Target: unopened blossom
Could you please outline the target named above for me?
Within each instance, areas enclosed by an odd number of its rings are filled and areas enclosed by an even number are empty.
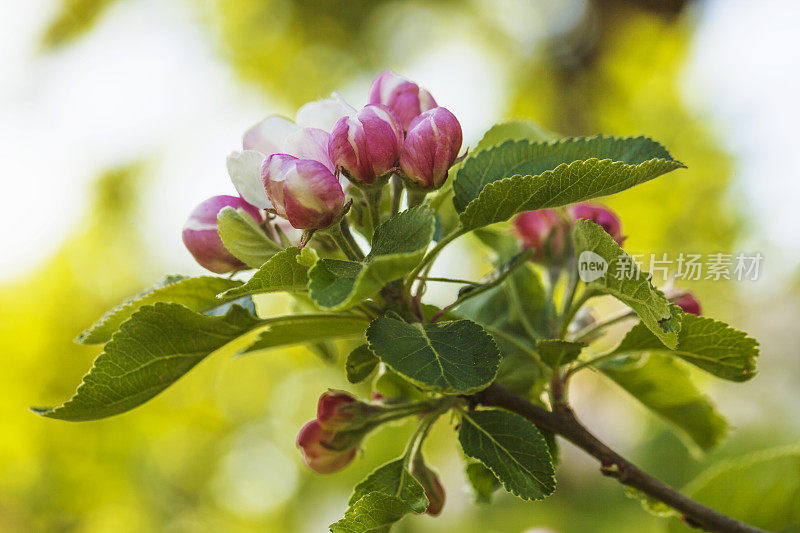
[[[231,153],[226,163],[232,182],[241,196],[254,205],[266,209],[270,204],[261,182],[260,168],[266,157],[279,153],[291,155],[301,159],[314,160],[323,164],[333,173],[334,167],[328,153],[329,133],[338,119],[356,113],[355,109],[348,105],[338,93],[333,93],[330,98],[307,103],[298,110],[295,121],[279,115],[272,115],[251,127],[244,133],[242,143],[243,151]]]
[[[699,316],[701,315],[701,305],[699,301],[691,292],[687,292],[678,298],[673,301],[674,304],[679,306],[685,313],[693,314]]]
[[[426,513],[432,516],[438,516],[441,512],[444,506],[446,498],[445,490],[436,472],[429,468],[420,455],[417,455],[412,465],[411,473],[422,486],[429,503],[427,508]]]
[[[352,432],[338,433],[334,431],[324,429],[319,420],[315,419],[305,424],[298,434],[296,444],[301,450],[304,461],[308,467],[321,474],[333,473],[346,467],[355,457],[362,437]]]
[[[617,244],[622,245],[626,237],[622,235],[621,222],[619,218],[614,212],[607,208],[597,204],[584,203],[582,204],[576,204],[568,208],[568,212],[574,220],[584,219],[591,220],[601,226],[607,233],[613,237]]]
[[[413,119],[422,113],[438,106],[429,92],[410,80],[396,74],[390,69],[380,74],[373,82],[369,90],[368,99],[368,104],[383,104],[390,108],[397,116],[404,130],[408,130]]]
[[[261,169],[262,183],[269,200],[279,215],[287,219],[294,228],[306,230],[327,228],[341,212],[344,202],[344,193],[337,179],[326,166],[318,161],[301,159],[285,154],[274,154],[265,159]]]
[[[396,167],[403,141],[403,130],[394,112],[386,106],[377,104],[366,106],[354,116],[340,118],[332,130],[328,151],[335,167],[340,170],[355,184],[371,185]]]
[[[222,195],[213,197],[206,200],[193,209],[183,228],[182,239],[186,247],[199,264],[210,271],[220,274],[231,272],[245,267],[245,264],[232,255],[224,246],[218,232],[217,217],[220,211],[226,207],[244,210],[258,224],[262,223],[264,219],[263,212],[239,197]]]
[[[321,395],[318,401],[317,414],[317,418],[325,429],[332,430],[337,430],[341,428],[354,418],[356,412],[346,409],[354,404],[358,403],[357,399],[345,393],[329,391]]]
[[[362,428],[380,419],[387,411],[385,407],[377,404],[363,402],[346,393],[332,390],[322,394],[318,400],[317,417],[323,427],[328,430],[352,430]]]
[[[568,222],[562,219],[558,212],[552,209],[541,209],[520,213],[514,220],[515,232],[522,242],[525,249],[536,249],[532,260],[539,262],[561,259],[564,255],[569,226]]]
[[[454,115],[442,106],[424,112],[412,120],[407,133],[400,156],[400,166],[404,175],[414,188],[428,190],[438,188],[444,183],[450,168],[457,158],[462,145],[462,132],[460,124]]]

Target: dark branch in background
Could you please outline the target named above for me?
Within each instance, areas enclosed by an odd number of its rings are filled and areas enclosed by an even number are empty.
[[[571,409],[565,405],[555,411],[549,411],[530,402],[495,383],[472,397],[474,401],[485,406],[499,407],[517,413],[539,426],[561,436],[599,461],[602,474],[618,481],[666,504],[682,514],[687,524],[712,532],[739,533],[766,533],[765,531],[738,521],[685,496],[644,471],[611,449],[591,433],[580,423]]]

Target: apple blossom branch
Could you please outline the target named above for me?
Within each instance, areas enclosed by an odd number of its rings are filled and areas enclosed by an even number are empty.
[[[641,469],[606,445],[581,424],[570,407],[563,403],[558,410],[550,411],[538,406],[495,383],[470,397],[477,403],[486,406],[498,407],[506,409],[522,416],[539,426],[561,436],[599,461],[601,465],[601,473],[664,503],[681,513],[685,522],[689,525],[706,531],[730,533],[766,533],[763,530],[738,521],[714,510],[682,494]]]

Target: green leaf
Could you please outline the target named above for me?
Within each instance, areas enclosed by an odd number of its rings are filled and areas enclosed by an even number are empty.
[[[422,486],[412,475],[406,467],[404,459],[400,458],[392,461],[378,468],[356,486],[350,499],[348,505],[353,506],[363,497],[370,493],[379,492],[396,497],[407,503],[410,509],[417,513],[424,513],[429,503]]]
[[[346,374],[347,378],[350,383],[358,383],[366,379],[369,375],[378,365],[379,361],[367,344],[362,344],[351,351],[347,358],[345,365]]]
[[[513,140],[479,152],[460,168],[453,186],[455,192],[454,203],[463,227],[469,230],[506,220],[520,212],[570,204],[616,193],[685,166],[672,158],[660,143],[644,137],[626,138],[597,136],[588,138],[570,138],[548,143]]]
[[[344,518],[335,523],[330,525],[330,532],[335,533],[381,533],[388,532],[392,524],[397,521],[410,511],[408,504],[399,498],[380,492],[372,492],[363,497],[347,510]]]
[[[758,452],[742,457],[726,460],[711,468],[690,484],[685,491],[690,497],[722,513],[768,531],[800,533],[800,446],[791,446]],[[676,519],[669,522],[669,531],[674,533],[695,531]]]
[[[478,503],[490,503],[492,495],[500,486],[500,482],[490,470],[480,462],[469,462],[466,467],[466,476],[475,493],[475,498]]]
[[[386,402],[391,403],[424,400],[426,397],[425,393],[405,378],[392,370],[385,365],[381,365],[373,385],[374,391],[383,396]]]
[[[267,260],[283,248],[271,239],[249,214],[243,210],[226,207],[219,212],[217,217],[218,233],[225,247],[235,256],[251,268],[257,268],[264,264]]]
[[[302,251],[297,247],[290,247],[275,254],[264,263],[245,284],[226,291],[220,296],[227,297],[235,297],[243,295],[277,292],[301,292],[307,290],[307,267],[300,265],[297,260]]]
[[[359,316],[342,314],[303,314],[275,317],[263,319],[261,323],[267,327],[258,334],[257,340],[240,353],[248,353],[291,344],[304,343],[329,339],[362,336],[369,322],[367,319]]]
[[[577,359],[583,349],[586,345],[581,342],[572,342],[556,339],[541,340],[537,343],[536,348],[543,362],[554,369],[558,367],[569,363]]]
[[[551,328],[555,311],[551,302],[546,300],[544,288],[539,274],[528,264],[515,270],[501,285],[462,303],[457,310],[458,314],[485,326],[519,338],[537,339],[546,336]],[[495,339],[500,343],[499,338]]]
[[[732,328],[726,324],[707,317],[701,317],[691,314],[684,314],[676,350],[666,350],[659,340],[646,328],[640,324],[633,327],[614,351],[619,354],[629,354],[639,352],[660,352],[666,355],[674,355],[720,378],[739,382],[751,379],[755,374],[756,358],[759,353],[757,341],[741,331]]]
[[[241,285],[240,281],[210,276],[206,276],[190,278],[184,276],[174,275],[167,276],[157,284],[139,293],[106,313],[93,325],[79,335],[75,341],[84,344],[98,344],[107,342],[122,323],[143,306],[159,302],[169,302],[178,303],[194,311],[202,312],[210,310],[223,304],[215,296],[221,292]]]
[[[544,372],[538,361],[532,358],[530,354],[518,350],[514,351],[516,347],[506,348],[506,344],[500,336],[495,336],[496,341],[501,348],[503,355],[495,380],[499,384],[518,395],[528,398],[537,397],[543,390],[548,381],[549,375]]]
[[[484,135],[472,150],[467,158],[467,160],[475,154],[479,152],[496,146],[510,140],[524,140],[534,142],[544,142],[556,139],[556,135],[546,130],[539,125],[529,120],[512,120],[493,125]]]
[[[398,214],[382,224],[375,231],[372,249],[363,262],[344,261],[329,259],[321,259],[308,271],[310,295],[319,306],[331,310],[341,310],[360,303],[378,291],[387,283],[401,278],[413,269],[423,257],[431,240],[434,230],[434,213],[425,206],[419,206]]]
[[[547,443],[541,433],[534,424],[517,414],[497,409],[463,412],[458,437],[463,450],[466,455],[478,460],[491,470],[507,490],[521,498],[529,500],[540,500],[552,494],[555,489],[554,471]]]
[[[598,260],[607,262],[607,269],[600,279],[590,282],[585,289],[611,295],[630,307],[640,318],[642,322],[663,344],[672,349],[677,347],[681,318],[683,314],[677,306],[671,306],[666,297],[650,283],[648,274],[641,271],[635,263],[603,228],[590,220],[578,220],[575,224],[573,235],[579,269],[584,261],[582,254],[593,262]]]
[[[477,324],[468,320],[423,324],[409,324],[398,318],[384,316],[373,321],[367,329],[366,336],[370,347],[377,357],[388,366],[421,388],[449,394],[462,394],[475,392],[489,385],[496,375],[501,356],[491,337]]]
[[[258,325],[260,321],[242,307],[232,306],[225,315],[212,317],[199,314],[179,304],[158,302],[152,305],[143,306],[124,322],[106,345],[73,397],[59,408],[34,408],[37,413],[48,417],[72,421],[94,420],[125,412],[152,398],[172,384],[207,356]]]
[[[727,422],[717,411],[710,399],[695,387],[687,368],[671,357],[658,353],[653,353],[615,359],[597,364],[601,371],[645,406],[679,429],[703,450],[709,450],[719,443],[726,435],[729,427]]]

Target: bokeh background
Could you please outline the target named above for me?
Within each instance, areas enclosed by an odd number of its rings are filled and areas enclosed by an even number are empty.
[[[752,333],[763,343],[757,378],[745,384],[723,383],[696,376],[736,428],[718,451],[694,456],[671,430],[608,384],[587,373],[572,389],[577,411],[593,430],[667,482],[681,487],[718,460],[800,442],[800,298],[800,209],[800,163],[796,156],[800,85],[800,7],[792,0],[552,0],[289,1],[269,0],[1,0],[0,5],[0,174],[2,181],[0,280],[0,531],[171,532],[240,531],[319,532],[343,513],[351,486],[375,467],[400,452],[408,428],[399,425],[370,438],[363,458],[341,473],[320,477],[305,469],[294,446],[295,431],[314,414],[316,397],[329,386],[348,389],[339,364],[328,365],[303,347],[232,360],[212,357],[155,400],[125,415],[97,422],[73,424],[38,418],[27,406],[57,404],[69,397],[99,349],[72,344],[72,338],[107,309],[167,273],[201,274],[180,242],[180,228],[188,211],[207,196],[232,193],[224,162],[246,128],[274,111],[291,116],[300,104],[340,89],[353,104],[363,104],[370,79],[388,66],[422,83],[461,120],[469,144],[498,119],[524,116],[566,135],[647,134],[663,142],[689,168],[619,195],[609,202],[621,213],[633,252],[761,252],[765,258],[759,282],[702,282],[691,285],[710,314]],[[618,485],[597,475],[595,464],[565,444],[557,494],[543,502],[527,503],[501,493],[490,506],[475,505],[466,486],[452,431],[442,422],[435,429],[426,452],[445,480],[449,498],[441,518],[405,518],[396,531],[521,532],[544,526],[560,532],[658,532],[665,522],[644,512]],[[466,239],[444,257],[464,275],[477,275],[489,268]],[[278,297],[259,302],[262,310],[280,310],[287,302]]]

